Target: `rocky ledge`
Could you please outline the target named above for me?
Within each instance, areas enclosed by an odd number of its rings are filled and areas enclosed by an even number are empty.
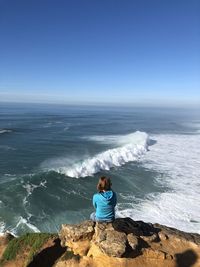
[[[162,225],[156,224],[145,223],[141,221],[134,221],[129,218],[118,218],[112,223],[95,223],[89,220],[76,225],[72,225],[66,224],[62,225],[59,235],[61,241],[61,245],[76,256],[73,257],[69,260],[62,259],[56,263],[55,267],[74,266],[86,266],[107,267],[111,266],[152,267],[195,267],[200,266],[200,235],[187,233],[171,228]]]
[[[176,267],[200,267],[200,235],[184,232],[158,224],[145,223],[141,221],[134,221],[129,218],[118,218],[112,223],[95,223],[89,220],[76,225],[64,224],[61,228],[59,235],[55,234],[41,233],[28,233],[19,237],[13,237],[11,234],[7,233],[0,237],[0,267],[82,267]]]

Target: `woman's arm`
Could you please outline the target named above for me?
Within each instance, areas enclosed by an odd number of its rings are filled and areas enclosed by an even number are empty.
[[[96,202],[96,193],[93,197],[93,205],[96,210],[97,205]]]

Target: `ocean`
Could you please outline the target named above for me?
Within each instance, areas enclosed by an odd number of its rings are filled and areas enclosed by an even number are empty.
[[[200,113],[200,109],[162,108],[118,107],[98,106],[77,106],[61,105],[0,103],[0,232],[10,231],[16,235],[20,235],[27,232],[58,232],[62,223],[78,223],[88,218],[93,209],[92,204],[92,197],[96,190],[96,185],[100,176],[105,175],[112,179],[113,189],[117,194],[118,203],[116,209],[116,216],[123,217],[129,216],[135,220],[143,220],[147,222],[164,224],[188,232],[200,233]]]

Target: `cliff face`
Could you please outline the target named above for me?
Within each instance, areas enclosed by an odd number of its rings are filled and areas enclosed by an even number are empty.
[[[56,267],[73,266],[96,266],[98,267],[109,266],[154,267],[187,267],[191,266],[195,267],[200,266],[200,235],[185,233],[181,231],[157,224],[152,225],[141,221],[134,221],[129,218],[120,218],[111,223],[95,223],[91,221],[86,221],[78,225],[63,225],[59,234],[62,246],[65,246],[75,254],[79,255],[79,257],[73,258],[69,261],[62,260],[56,264]]]
[[[62,225],[59,235],[37,233],[27,234],[21,237],[17,238],[7,234],[0,238],[0,267],[67,267],[69,266],[74,267],[78,266],[89,267],[170,267],[200,267],[200,235],[187,233],[171,228],[162,225],[145,223],[141,221],[134,221],[129,218],[120,218],[111,223],[95,223],[89,220],[76,225]]]

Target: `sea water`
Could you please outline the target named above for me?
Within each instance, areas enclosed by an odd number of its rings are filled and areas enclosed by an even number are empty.
[[[115,107],[54,105],[32,104],[16,104],[0,103],[0,233],[8,230],[17,235],[27,232],[58,232],[62,223],[77,223],[88,218],[93,209],[92,204],[92,197],[96,190],[96,185],[100,176],[104,175],[112,178],[113,190],[117,192],[118,203],[116,209],[116,215],[122,217],[129,216],[135,220],[143,220],[147,222],[160,223],[189,232],[200,232],[200,156],[200,109]]]

